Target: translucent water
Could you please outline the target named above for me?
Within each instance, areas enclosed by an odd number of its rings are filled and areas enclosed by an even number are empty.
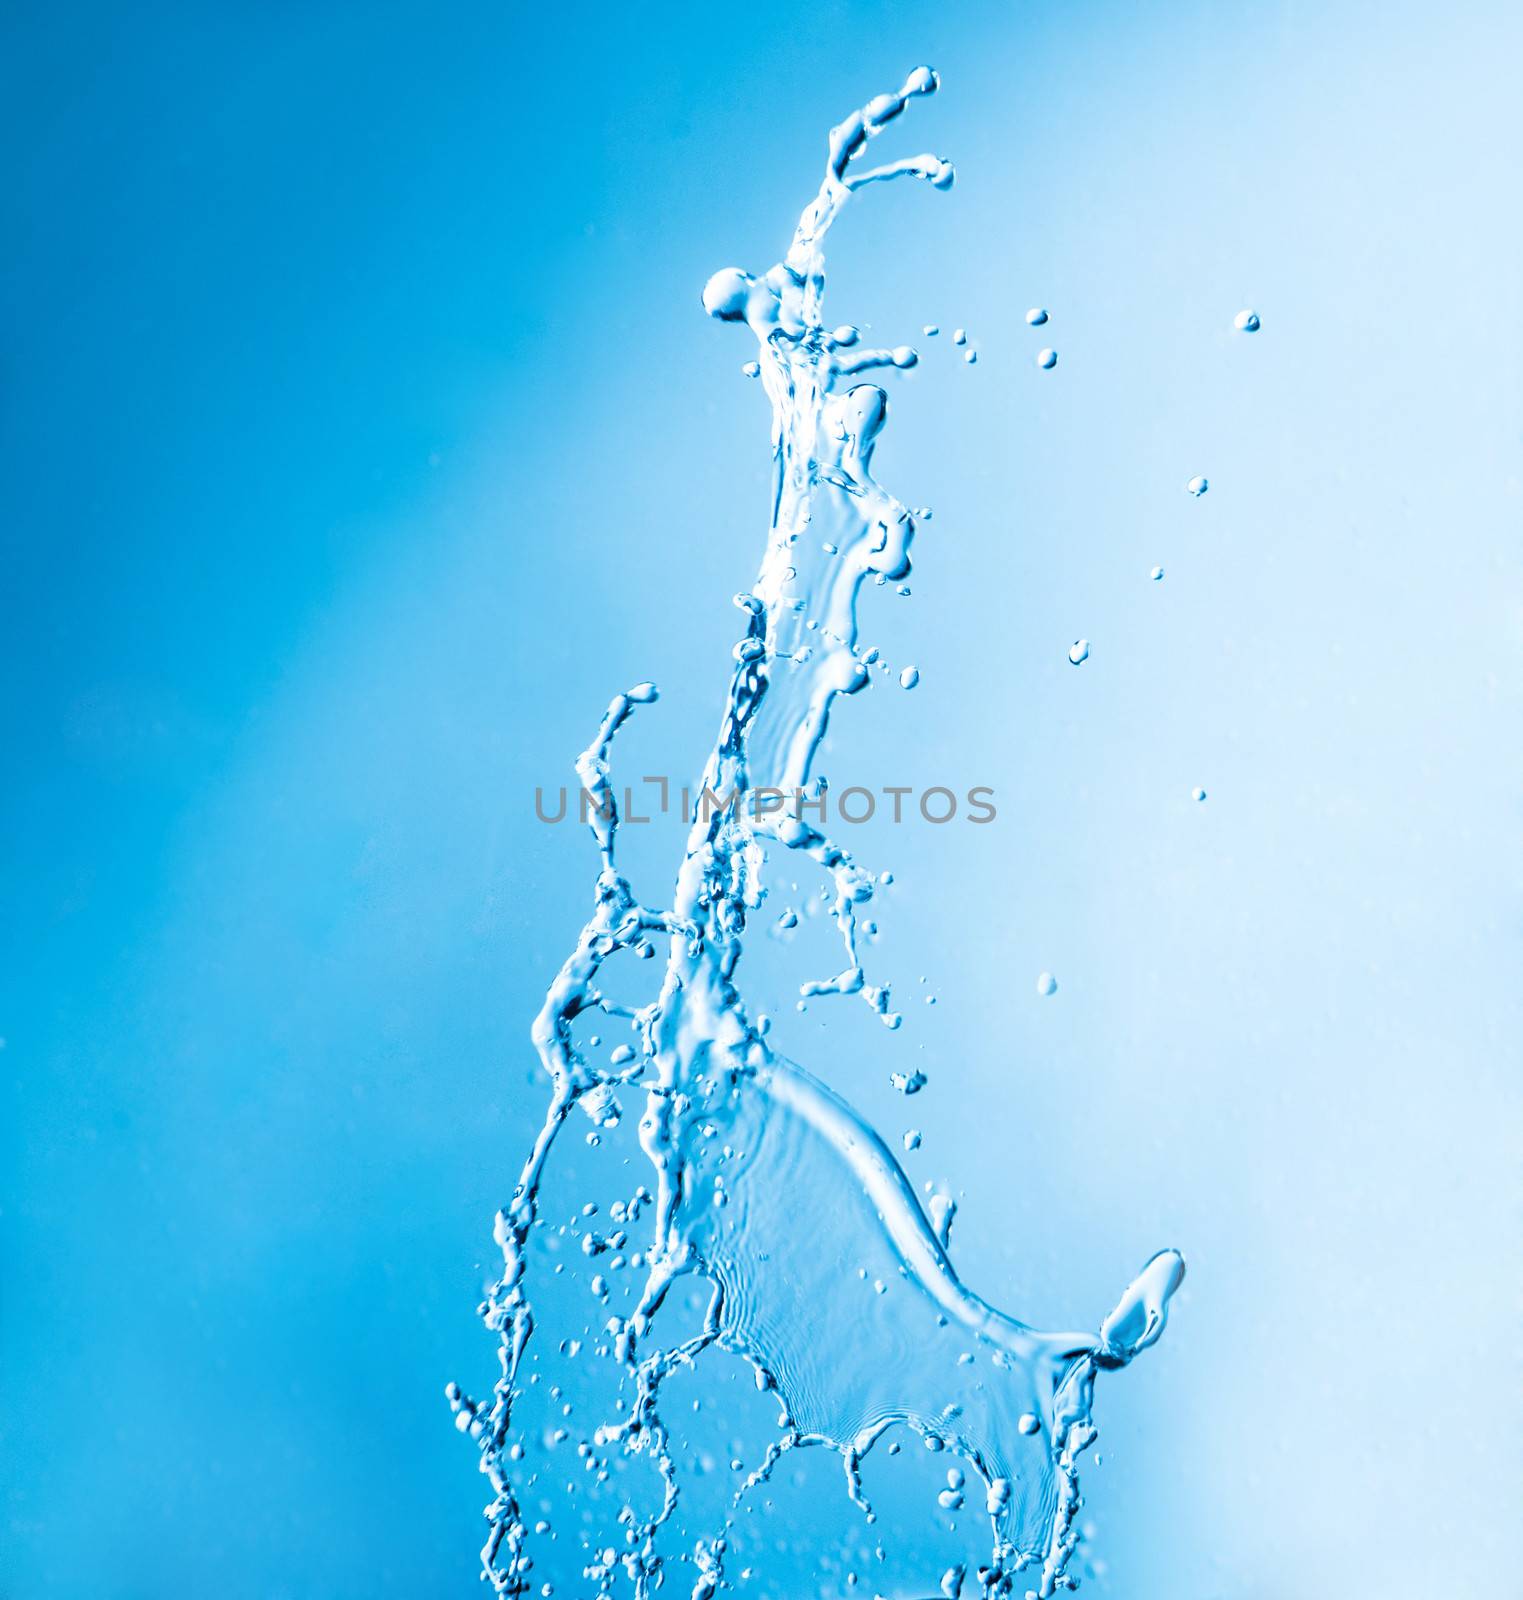
[[[827,1085],[775,1051],[740,990],[740,963],[750,923],[786,936],[798,914],[762,909],[769,892],[811,873],[822,882],[842,948],[840,975],[802,984],[806,996],[854,995],[890,1028],[898,1024],[888,985],[868,974],[860,936],[878,877],[793,808],[698,807],[666,904],[646,903],[620,869],[613,744],[628,719],[658,699],[652,683],[616,695],[576,766],[599,859],[590,918],[549,986],[531,1036],[551,1088],[544,1121],[494,1229],[503,1264],[482,1311],[498,1341],[499,1375],[488,1399],[448,1387],[458,1427],[476,1441],[492,1494],[482,1569],[498,1594],[519,1595],[537,1581],[534,1544],[554,1531],[525,1511],[524,1446],[515,1418],[537,1321],[530,1258],[550,1158],[575,1108],[590,1118],[589,1143],[620,1124],[620,1093],[644,1098],[638,1138],[650,1171],[603,1235],[591,1200],[580,1209],[588,1291],[610,1312],[599,1344],[559,1343],[576,1360],[608,1360],[624,1378],[628,1399],[590,1425],[563,1404],[553,1440],[569,1443],[604,1493],[620,1494],[613,1458],[643,1458],[657,1494],[630,1494],[617,1511],[621,1547],[592,1549],[581,1575],[599,1595],[623,1586],[642,1600],[680,1568],[695,1600],[726,1587],[727,1519],[683,1549],[663,1545],[680,1497],[678,1466],[662,1401],[665,1380],[712,1349],[743,1358],[778,1408],[777,1435],[744,1477],[742,1500],[791,1452],[811,1447],[840,1457],[844,1493],[868,1514],[861,1462],[887,1435],[908,1433],[953,1456],[945,1493],[983,1508],[991,1554],[977,1576],[984,1594],[1060,1589],[1075,1545],[1079,1458],[1095,1437],[1092,1407],[1096,1374],[1124,1367],[1159,1336],[1184,1269],[1177,1251],[1156,1254],[1094,1333],[1037,1331],[964,1285],[948,1253],[953,1203],[932,1194],[927,1212],[886,1142]],[[835,703],[866,685],[873,654],[857,644],[862,595],[908,577],[915,519],[872,475],[873,447],[888,414],[885,390],[856,377],[915,365],[913,349],[860,349],[855,328],[825,328],[824,240],[851,195],[872,184],[914,176],[941,190],[953,184],[951,163],[928,153],[867,167],[865,147],[938,81],[923,67],[832,129],[824,178],[781,262],[758,276],[734,267],[713,275],[702,294],[709,314],[750,330],[759,378],[771,404],[774,479],[768,540],[754,585],[735,599],[741,622],[717,735],[700,783],[715,796],[806,791]],[[644,956],[665,951],[642,1004],[613,998],[603,971],[623,951]],[[707,1308],[697,1333],[675,1331],[676,1289],[698,1286]],[[632,1043],[607,1051],[597,1027],[627,1027]],[[613,1291],[615,1273],[638,1283],[624,1311]],[[964,1571],[944,1576],[943,1592],[962,1593]]]

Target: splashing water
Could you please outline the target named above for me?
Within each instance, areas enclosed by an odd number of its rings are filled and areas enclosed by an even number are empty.
[[[1184,1264],[1173,1250],[1150,1260],[1096,1333],[1041,1333],[981,1299],[960,1281],[947,1252],[953,1204],[937,1195],[928,1218],[889,1147],[840,1097],[769,1046],[735,982],[748,922],[763,902],[768,854],[807,859],[829,881],[845,962],[840,975],[805,986],[809,993],[857,995],[890,1028],[898,1024],[887,985],[868,981],[858,950],[858,918],[879,880],[793,810],[726,804],[698,808],[668,908],[643,904],[616,863],[618,820],[609,758],[619,728],[657,693],[648,682],[615,697],[577,765],[601,862],[591,916],[548,990],[531,1036],[552,1087],[545,1119],[495,1231],[503,1268],[482,1309],[499,1342],[499,1376],[487,1402],[448,1387],[458,1426],[474,1438],[492,1491],[482,1568],[499,1595],[528,1589],[533,1537],[521,1504],[514,1408],[535,1321],[527,1261],[549,1155],[574,1106],[605,1127],[617,1121],[619,1087],[645,1092],[639,1139],[655,1177],[644,1247],[627,1258],[646,1272],[633,1312],[609,1320],[607,1354],[632,1380],[634,1401],[599,1427],[588,1449],[647,1455],[661,1478],[660,1506],[650,1515],[622,1509],[623,1545],[584,1570],[607,1595],[623,1572],[640,1600],[667,1576],[656,1542],[679,1500],[677,1466],[659,1401],[663,1380],[713,1346],[743,1356],[780,1405],[780,1431],[736,1499],[765,1481],[788,1452],[814,1446],[841,1456],[848,1495],[868,1512],[860,1475],[862,1459],[895,1426],[956,1454],[979,1479],[993,1542],[983,1592],[1005,1595],[1023,1570],[1044,1598],[1060,1588],[1077,1539],[1078,1458],[1096,1435],[1091,1415],[1095,1374],[1124,1366],[1159,1337]],[[885,391],[854,376],[916,364],[912,348],[859,349],[854,328],[825,329],[824,238],[853,192],[906,176],[949,189],[952,165],[928,153],[865,169],[863,149],[938,79],[921,67],[895,93],[878,96],[831,131],[825,177],[782,262],[759,277],[731,268],[710,279],[702,303],[713,317],[749,327],[773,417],[774,488],[767,548],[752,591],[736,596],[744,626],[703,788],[720,798],[811,790],[814,762],[835,703],[870,680],[856,624],[863,586],[906,578],[915,528],[910,512],[872,477],[873,449],[888,412]],[[665,941],[667,955],[657,994],[641,1007],[618,1003],[599,984],[610,957]],[[699,1333],[664,1345],[662,1307],[681,1281],[702,1285],[708,1308]],[[576,1035],[579,1018],[625,1018],[640,1044],[600,1058]],[[725,1587],[723,1528],[689,1554],[696,1600]],[[645,1211],[638,1198],[618,1219],[633,1229]],[[962,1468],[947,1477],[962,1505]]]

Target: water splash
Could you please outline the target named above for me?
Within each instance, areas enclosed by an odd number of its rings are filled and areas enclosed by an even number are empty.
[[[623,1578],[642,1600],[666,1577],[659,1539],[679,1500],[677,1463],[659,1401],[664,1381],[713,1346],[742,1356],[779,1404],[778,1433],[736,1499],[762,1485],[788,1453],[813,1446],[839,1455],[847,1494],[869,1515],[861,1462],[891,1429],[907,1429],[960,1459],[946,1490],[963,1504],[966,1467],[979,1481],[992,1544],[979,1578],[985,1595],[1006,1594],[1029,1568],[1033,1593],[1050,1597],[1061,1585],[1077,1539],[1078,1459],[1096,1435],[1091,1415],[1095,1374],[1124,1366],[1159,1337],[1184,1264],[1173,1250],[1154,1256],[1095,1334],[1040,1332],[988,1303],[961,1282],[948,1253],[953,1202],[932,1195],[930,1218],[886,1143],[834,1091],[768,1046],[766,1019],[751,1016],[736,980],[748,923],[763,904],[768,855],[810,863],[826,879],[845,964],[839,976],[805,984],[806,993],[856,995],[889,1027],[898,1025],[888,984],[869,981],[859,948],[859,916],[880,881],[801,814],[727,804],[698,808],[668,907],[645,904],[620,870],[611,747],[628,718],[658,697],[648,682],[615,696],[577,766],[600,859],[591,915],[548,990],[531,1035],[552,1089],[544,1121],[494,1230],[503,1266],[482,1307],[500,1350],[492,1396],[477,1402],[452,1383],[447,1396],[492,1488],[482,1570],[500,1596],[529,1588],[533,1538],[518,1484],[524,1452],[513,1418],[536,1318],[527,1268],[550,1153],[576,1106],[601,1130],[619,1123],[621,1088],[645,1095],[638,1131],[654,1184],[615,1209],[616,1234],[583,1233],[583,1251],[645,1276],[631,1310],[608,1317],[604,1349],[634,1391],[578,1450],[601,1481],[614,1451],[650,1459],[662,1488],[655,1510],[620,1509],[623,1548],[598,1551],[583,1573],[605,1595]],[[862,590],[908,576],[915,519],[872,475],[873,448],[887,416],[886,392],[854,377],[916,365],[913,348],[861,349],[853,327],[825,328],[824,240],[850,196],[871,184],[912,177],[949,189],[954,168],[931,153],[865,167],[865,147],[938,81],[921,67],[895,93],[879,95],[831,131],[825,176],[782,261],[758,277],[735,267],[713,275],[702,295],[712,317],[747,326],[757,342],[755,367],[772,406],[774,482],[767,547],[753,588],[736,597],[743,628],[703,789],[723,799],[771,790],[811,792],[814,761],[836,702],[866,685],[874,653],[857,644]],[[640,1007],[618,1001],[603,987],[603,968],[624,950],[648,957],[659,942],[667,949],[657,993]],[[697,1600],[725,1587],[726,1524],[685,1553]],[[663,1309],[679,1283],[701,1284],[708,1306],[698,1333],[663,1344]],[[579,1022],[622,1018],[640,1043],[605,1054]],[[610,1304],[603,1272],[588,1287]]]

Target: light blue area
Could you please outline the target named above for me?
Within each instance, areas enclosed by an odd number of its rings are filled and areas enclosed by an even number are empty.
[[[1199,1600],[1504,1592],[1523,1561],[1517,1416],[1523,585],[1516,15],[1499,7],[838,7],[739,12],[163,9],[12,14],[0,60],[9,180],[0,192],[4,590],[0,1178],[0,1592],[8,1598],[473,1594],[482,1486],[441,1398],[444,1380],[489,1381],[490,1348],[471,1311],[493,1263],[489,1225],[543,1104],[525,1026],[585,909],[591,842],[533,819],[533,786],[561,783],[611,692],[648,676],[664,687],[619,760],[685,777],[706,749],[766,519],[766,407],[697,294],[716,266],[766,266],[817,175],[830,121],[926,59],[945,83],[901,139],[957,161],[954,193],[885,192],[844,219],[832,252],[832,311],[924,356],[895,392],[879,471],[904,499],[936,508],[917,543],[913,596],[872,607],[885,653],[923,676],[839,709],[833,782],[993,785],[997,824],[859,828],[859,853],[897,873],[878,954],[910,1012],[922,972],[939,1000],[892,1037],[847,1001],[780,1016],[779,1038],[879,1122],[924,1132],[907,1168],[962,1190],[953,1251],[968,1281],[1038,1323],[1090,1327],[1157,1243],[1178,1243],[1191,1261],[1165,1340],[1098,1401],[1103,1465],[1085,1480],[1106,1571],[1086,1592]],[[652,825],[626,852],[638,886],[663,887],[682,833]],[[818,942],[757,961],[784,1004]],[[935,1564],[868,1575],[885,1594],[931,1593]],[[909,1106],[887,1078],[918,1067],[930,1081]]]

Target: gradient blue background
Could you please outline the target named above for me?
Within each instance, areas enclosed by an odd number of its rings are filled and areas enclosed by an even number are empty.
[[[560,783],[610,692],[652,676],[665,696],[630,735],[626,771],[691,773],[706,745],[765,518],[767,421],[741,339],[700,316],[697,290],[716,266],[774,261],[817,177],[830,122],[926,59],[946,85],[892,139],[957,161],[957,189],[878,192],[841,227],[829,303],[892,344],[930,320],[971,330],[978,367],[939,347],[895,391],[879,472],[911,504],[930,504],[911,601],[875,596],[867,630],[925,680],[846,707],[827,767],[836,782],[992,784],[997,825],[860,829],[861,853],[899,874],[878,959],[912,1006],[920,973],[941,1000],[891,1039],[857,1006],[784,1017],[784,1041],[894,1135],[907,1117],[886,1072],[925,1064],[913,1173],[963,1190],[955,1253],[971,1283],[1032,1321],[1092,1327],[1154,1247],[1183,1246],[1192,1272],[1165,1343],[1099,1397],[1105,1464],[1086,1480],[1108,1567],[1092,1593],[1191,1600],[1516,1593],[1523,1556],[1519,1310],[1523,885],[1523,324],[1518,11],[1502,4],[784,5],[766,7],[8,6],[0,40],[0,530],[3,558],[0,1036],[0,1592],[6,1599],[471,1595],[483,1488],[440,1397],[446,1378],[486,1385],[491,1349],[473,1314],[501,1202],[542,1105],[525,1026],[587,903],[588,841],[533,821],[533,785]],[[680,837],[653,825],[630,849],[648,898],[658,898]],[[926,1593],[940,1568],[874,1575],[886,1594]],[[1264,316],[1255,340],[1230,332],[1242,305]],[[1054,312],[1041,340],[1020,319],[1033,302]]]

